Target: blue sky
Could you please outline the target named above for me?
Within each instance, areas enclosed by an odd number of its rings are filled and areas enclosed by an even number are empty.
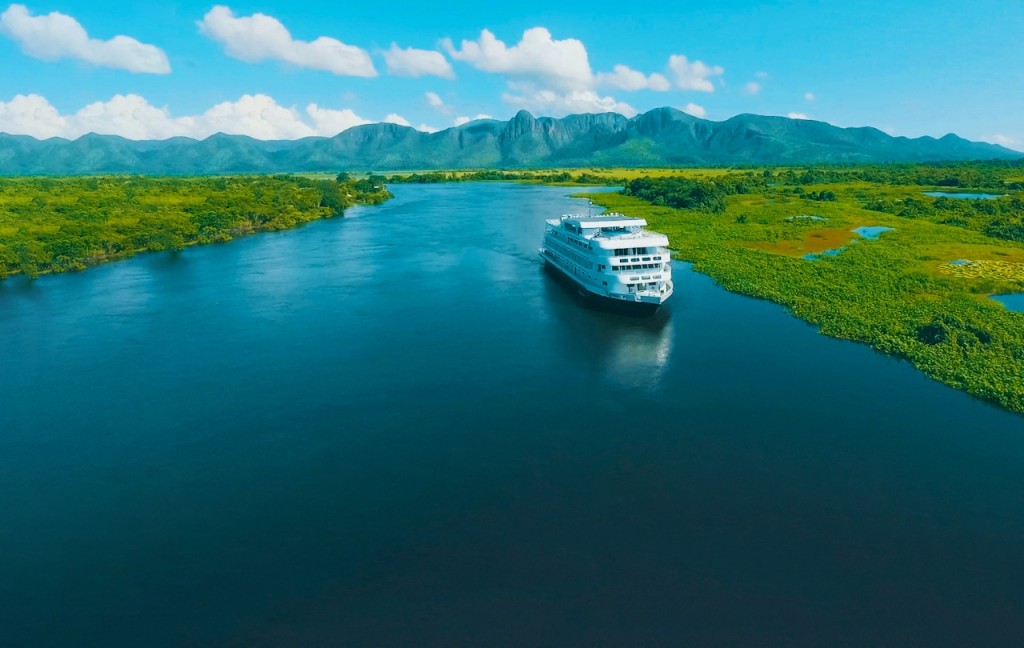
[[[272,139],[331,134],[358,123],[387,120],[435,130],[482,115],[506,120],[522,107],[540,116],[613,110],[629,115],[670,105],[718,122],[740,113],[804,116],[843,126],[870,125],[903,136],[958,134],[1024,150],[1024,3],[1013,0],[877,2],[873,0],[765,2],[719,1],[660,3],[588,2],[575,5],[549,2],[341,3],[267,1],[256,3],[164,2],[141,3],[65,1],[0,5],[0,131],[73,138],[91,130],[147,139],[183,135],[202,137],[219,130]]]

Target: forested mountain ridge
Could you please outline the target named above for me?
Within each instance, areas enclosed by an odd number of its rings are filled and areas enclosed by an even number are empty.
[[[40,140],[27,136],[0,133],[0,175],[72,175],[121,173],[193,175],[235,173],[267,173],[317,171],[556,167],[591,166],[693,166],[751,164],[768,165],[793,164],[911,162],[1022,158],[1024,154],[993,144],[969,141],[952,134],[937,139],[893,137],[873,127],[841,128],[823,122],[744,114],[719,122],[697,118],[672,108],[660,108],[630,118],[614,113],[572,115],[559,119],[534,116],[522,110],[509,121],[479,120],[431,134],[395,124],[370,124],[351,128],[331,138],[314,137],[291,141],[261,141],[246,136],[217,134],[201,141],[183,137],[154,141],[133,141],[118,136],[89,134],[73,141],[60,138]]]

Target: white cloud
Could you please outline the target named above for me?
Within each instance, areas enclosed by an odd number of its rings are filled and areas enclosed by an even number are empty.
[[[17,95],[9,102],[0,102],[0,132],[29,135],[42,139],[64,135],[67,128],[67,119],[60,114],[44,97],[34,94],[28,95]]]
[[[197,118],[197,131],[202,134],[219,132],[248,135],[257,139],[294,139],[318,134],[315,130],[301,120],[298,111],[294,108],[288,108],[278,105],[274,99],[266,95],[243,95],[237,102],[223,102],[214,106]]]
[[[480,37],[476,41],[462,40],[460,48],[455,48],[451,40],[445,39],[442,44],[452,58],[469,64],[482,71],[536,79],[546,87],[556,88],[565,91],[586,89],[592,87],[593,77],[586,49],[582,42],[576,39],[554,40],[547,28],[536,27],[525,30],[520,42],[510,48],[487,29],[482,30]]]
[[[429,105],[433,108],[441,108],[445,107],[445,103],[437,93],[432,92],[428,91],[429,92],[425,92],[425,97]]]
[[[647,89],[658,91],[668,91],[671,86],[667,78],[661,74],[655,73],[648,76],[621,64],[615,65],[612,73],[599,73],[596,78],[596,85],[612,87],[628,91]]]
[[[398,76],[418,77],[427,76],[436,76],[453,80],[455,76],[453,69],[443,54],[437,51],[411,48],[402,49],[396,43],[392,43],[390,48],[382,53],[390,74]]]
[[[314,135],[331,136],[354,126],[372,123],[351,110],[323,108],[314,103],[308,105],[303,113],[293,107],[280,106],[272,97],[262,94],[244,95],[237,100],[218,103],[200,114],[175,117],[165,108],[155,107],[138,94],[114,95],[109,101],[94,102],[71,114],[62,114],[44,97],[37,95],[18,95],[7,102],[0,101],[0,132],[30,135],[38,138],[61,137],[74,139],[90,132],[118,135],[131,139],[164,139],[175,136],[185,136],[202,139],[218,132],[246,135],[259,139],[295,139]],[[393,113],[386,116],[383,121],[409,126],[409,122],[399,115]],[[420,125],[419,130],[433,132],[432,126]]]
[[[804,99],[809,102],[812,102],[816,100],[816,97],[814,93],[809,91],[804,94]]]
[[[275,18],[259,13],[246,17],[235,17],[231,9],[222,5],[216,5],[197,24],[202,34],[222,44],[227,54],[240,60],[252,63],[268,60],[278,60],[301,67],[328,71],[338,75],[372,77],[377,75],[368,53],[359,47],[348,45],[330,37],[320,37],[310,42],[295,40],[282,23]]]
[[[425,124],[421,124],[415,129],[425,133],[430,133],[430,134],[438,132],[439,130],[438,128]]]
[[[116,134],[135,139],[155,139],[187,134],[194,125],[192,118],[172,119],[167,111],[152,106],[139,95],[116,95],[106,102],[93,102],[73,114],[63,115],[45,98],[39,95],[18,95],[8,102],[0,102],[0,132],[30,135],[38,138],[61,137],[73,139],[90,132]]]
[[[388,123],[395,124],[403,126],[411,127],[411,123],[400,115],[394,113],[390,113],[384,118],[383,122]]]
[[[682,109],[682,111],[692,116],[697,117],[702,119],[706,117],[706,109],[702,106],[692,102],[687,104]]]
[[[621,64],[614,66],[612,71],[595,74],[590,66],[587,50],[582,42],[573,38],[558,40],[543,26],[525,30],[519,43],[509,46],[485,28],[477,40],[463,40],[457,48],[450,39],[442,40],[442,46],[453,60],[467,63],[482,71],[506,75],[510,90],[502,96],[507,104],[541,114],[558,116],[570,113],[615,111],[630,117],[638,113],[635,108],[610,96],[601,95],[596,90],[603,87],[627,91],[647,90],[668,91],[673,85],[665,75],[658,73],[646,74]],[[678,88],[714,91],[710,78],[725,73],[721,66],[709,66],[699,61],[689,62],[683,55],[669,57],[669,66]]]
[[[475,117],[462,116],[456,117],[453,123],[455,127],[461,126],[470,122],[483,119],[493,119],[491,115],[481,113],[476,115]]]
[[[673,74],[676,85],[679,89],[709,92],[714,92],[714,87],[710,80],[711,77],[720,76],[726,71],[720,66],[710,66],[700,61],[690,62],[685,55],[671,55],[668,65]]]
[[[761,85],[756,82],[748,82],[743,88],[743,93],[751,96],[755,96],[759,94],[761,90]]]
[[[325,136],[332,136],[355,126],[367,124],[371,122],[361,117],[350,109],[343,109],[339,110],[320,108],[315,102],[306,107],[306,112],[312,122],[313,128],[317,134]]]
[[[445,115],[449,115],[453,112],[453,108],[444,102],[444,101],[437,93],[427,91],[424,95],[428,105],[434,110]]]
[[[591,90],[579,90],[562,93],[551,90],[532,90],[526,87],[513,87],[523,94],[514,95],[506,92],[502,97],[509,106],[528,110],[536,114],[559,117],[567,114],[617,112],[629,118],[639,114],[637,110],[628,104],[616,101],[613,97],[603,97]]]
[[[1013,148],[1019,143],[1015,138],[1002,134],[992,134],[994,135],[983,136],[981,139],[985,141],[1003,146],[1009,148]]]
[[[91,38],[81,24],[73,17],[57,12],[33,17],[24,5],[12,3],[0,17],[0,33],[18,42],[26,55],[46,61],[54,61],[64,58],[76,59],[101,67],[123,69],[138,73],[166,74],[172,71],[166,54],[156,46],[142,43],[131,37],[119,35],[105,41]]]
[[[802,120],[808,120],[811,118],[806,114],[798,112],[790,112],[786,115],[789,119]]]

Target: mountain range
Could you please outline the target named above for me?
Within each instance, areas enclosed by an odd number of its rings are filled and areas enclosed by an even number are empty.
[[[55,138],[40,140],[29,136],[0,134],[0,175],[62,175],[116,173],[151,174],[197,174],[422,170],[439,169],[740,165],[911,162],[1024,158],[1024,154],[993,144],[969,141],[952,134],[940,137],[896,138],[872,127],[842,128],[818,121],[744,114],[719,122],[701,119],[672,108],[658,108],[631,118],[615,113],[569,115],[563,118],[538,118],[522,110],[509,121],[479,120],[431,134],[388,122],[353,127],[333,137],[312,137],[295,140],[263,141],[240,135],[217,134],[203,140],[180,137],[163,140],[136,141],[110,135],[89,134],[74,140]]]

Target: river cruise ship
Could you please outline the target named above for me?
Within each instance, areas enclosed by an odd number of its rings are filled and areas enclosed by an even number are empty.
[[[544,243],[539,253],[547,266],[576,285],[583,297],[596,298],[602,305],[613,305],[642,314],[653,314],[673,293],[668,239],[665,235],[646,230],[647,220],[611,213],[597,216],[569,215],[547,220]]]

